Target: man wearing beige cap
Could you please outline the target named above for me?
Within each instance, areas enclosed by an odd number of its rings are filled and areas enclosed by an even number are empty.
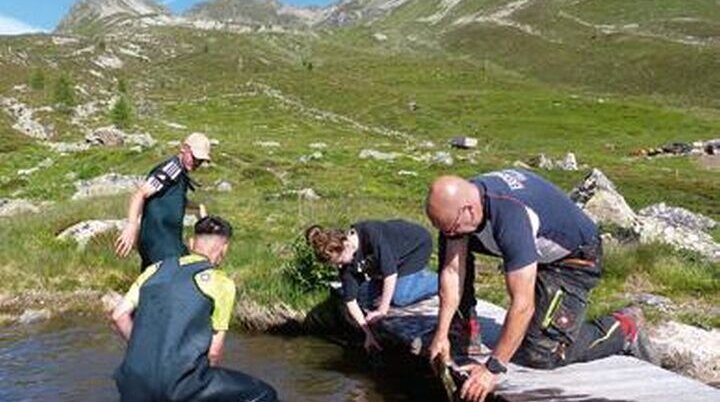
[[[204,134],[194,132],[185,139],[178,154],[159,164],[149,173],[145,181],[131,197],[128,212],[128,223],[116,242],[116,254],[121,257],[126,257],[137,242],[138,250],[142,260],[142,269],[166,258],[186,255],[188,251],[183,241],[183,220],[188,203],[186,197],[188,189],[194,190],[193,182],[188,174],[210,159],[210,142]],[[207,215],[204,206],[199,205],[200,216]]]

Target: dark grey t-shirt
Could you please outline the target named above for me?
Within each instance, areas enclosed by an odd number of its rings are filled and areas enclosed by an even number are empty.
[[[351,227],[358,233],[359,247],[352,262],[341,268],[340,276],[343,288],[343,297],[346,302],[357,299],[359,287],[363,282],[373,279],[381,279],[396,273],[400,276],[405,276],[419,271],[427,267],[432,251],[432,236],[423,226],[403,220],[390,220],[388,221],[365,221],[356,223]]]

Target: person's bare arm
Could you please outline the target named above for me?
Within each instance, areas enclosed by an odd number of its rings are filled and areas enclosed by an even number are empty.
[[[378,351],[382,349],[380,345],[377,341],[361,309],[356,300],[353,300],[346,303],[346,306],[350,315],[353,319],[358,325],[365,334],[365,342],[364,346],[366,350],[377,349]]]
[[[123,300],[117,305],[112,314],[111,319],[111,325],[113,329],[124,341],[128,341],[132,332],[133,322],[132,314],[135,309],[135,306],[127,300]]]
[[[448,239],[446,248],[445,263],[440,272],[440,286],[439,293],[440,305],[437,328],[432,342],[429,351],[431,361],[440,356],[447,360],[450,356],[450,348],[448,336],[453,316],[457,310],[463,291],[463,285],[466,272],[465,263],[468,251],[468,239],[465,237],[460,239]]]
[[[506,284],[510,299],[510,306],[503,325],[501,335],[493,353],[501,362],[508,363],[519,347],[524,337],[530,322],[534,313],[535,306],[534,297],[537,268],[537,264],[535,263],[506,274]]]
[[[140,222],[140,218],[146,199],[153,195],[157,190],[148,183],[145,182],[134,192],[130,199],[127,218],[128,221],[126,226],[116,241],[115,246],[116,254],[121,257],[126,257],[135,245],[138,234]]]
[[[224,349],[224,343],[225,339],[226,331],[218,331],[214,333],[209,350],[208,355],[209,362],[211,367],[216,367],[220,365],[223,357]]]
[[[368,322],[372,323],[386,315],[390,308],[397,282],[398,274],[396,273],[383,278],[383,288],[379,305],[377,310],[369,313],[366,318]]]
[[[536,278],[537,264],[533,263],[518,270],[506,274],[506,284],[511,301],[497,346],[493,352],[494,356],[504,364],[508,363],[519,347],[524,337],[531,319],[534,313],[534,287]],[[469,378],[463,385],[460,392],[461,398],[466,401],[483,402],[489,394],[495,389],[497,382],[497,376],[489,372],[484,364],[472,364],[463,368],[469,371]]]

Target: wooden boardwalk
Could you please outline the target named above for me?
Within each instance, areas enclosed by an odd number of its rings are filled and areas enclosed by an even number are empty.
[[[501,381],[495,396],[509,402],[544,401],[583,402],[659,402],[663,401],[684,402],[720,402],[720,390],[629,356],[615,356],[587,363],[579,363],[552,370],[535,370],[511,364],[508,373]],[[407,348],[409,354],[424,355],[435,328],[438,305],[437,297],[404,309],[393,309],[378,326],[377,330],[383,340]],[[477,311],[480,319],[484,343],[491,349],[498,338],[505,313],[504,309],[486,302],[478,301]]]

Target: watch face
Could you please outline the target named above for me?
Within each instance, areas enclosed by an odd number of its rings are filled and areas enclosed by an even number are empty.
[[[492,357],[487,360],[486,364],[487,370],[494,374],[501,374],[507,372],[507,370],[505,366],[496,358]]]

